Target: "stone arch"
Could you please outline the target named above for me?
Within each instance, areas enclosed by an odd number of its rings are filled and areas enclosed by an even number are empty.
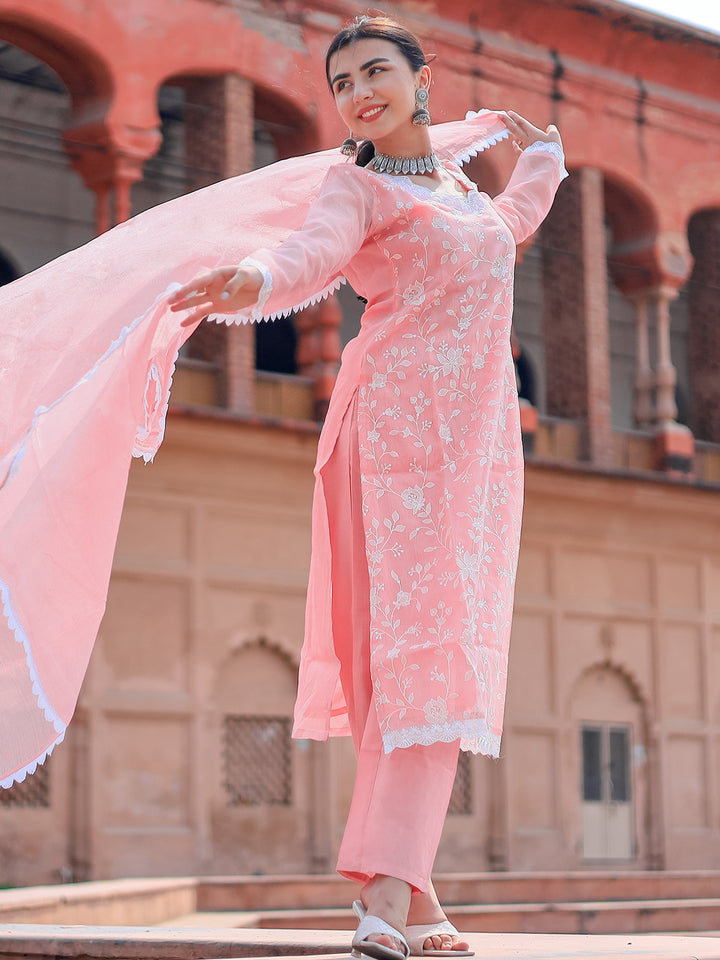
[[[72,108],[70,91],[51,64],[27,50],[34,45],[29,43],[23,48],[12,42],[0,18],[0,53],[3,123],[16,130],[18,149],[4,156],[2,162],[2,176],[20,186],[6,201],[17,215],[13,238],[13,260],[5,264],[3,282],[7,282],[66,252],[69,247],[92,238],[92,196],[62,157],[64,133]],[[22,215],[31,209],[41,213],[46,222]],[[67,214],[72,208],[72,218]]]
[[[668,374],[674,381],[669,390],[669,403],[675,406],[675,417],[684,422],[687,414],[688,372],[687,362],[686,309],[684,298],[677,298],[677,291],[683,285],[689,266],[687,245],[682,235],[662,229],[659,209],[644,187],[614,173],[604,173],[604,194],[607,244],[608,300],[612,420],[616,429],[627,430],[636,425],[647,427],[657,418],[659,401],[652,398],[662,361],[660,355],[659,312],[667,307],[670,319],[669,340],[673,366]],[[648,305],[652,310],[650,326],[639,329],[639,323],[647,324]]]
[[[206,739],[203,788],[207,797],[209,836],[213,872],[279,871],[285,868],[302,869],[306,860],[309,823],[308,793],[311,789],[311,766],[308,753],[290,738],[297,674],[295,653],[284,640],[249,634],[236,634],[230,638],[230,650],[216,665],[205,730]]]
[[[296,691],[298,665],[295,654],[290,645],[282,640],[270,640],[264,636],[252,635],[236,635],[231,639],[229,653],[218,665],[215,676],[213,701],[219,712],[231,712],[253,714],[291,715]]]
[[[31,12],[21,14],[4,11],[0,15],[0,37],[47,64],[59,77],[69,92],[75,113],[79,113],[89,101],[109,101],[113,95],[114,85],[111,69],[102,51],[95,49],[86,38],[57,22],[37,17]]]
[[[284,637],[271,638],[263,634],[234,633],[229,640],[230,657],[245,649],[256,646],[262,649],[266,649],[277,655],[281,660],[285,661],[290,668],[296,672],[299,668],[299,658],[295,643]]]
[[[151,99],[143,95],[142,78],[128,76],[125,68],[116,70],[112,60],[112,47],[91,42],[92,34],[81,14],[76,23],[48,5],[48,14],[7,11],[0,12],[0,37],[42,61],[55,72],[67,89],[72,108],[62,135],[62,142],[71,164],[96,195],[96,234],[130,217],[130,186],[141,178],[144,161],[154,154],[160,141],[156,113]],[[97,15],[101,28],[95,23],[95,35],[113,35],[119,28],[98,8]],[[115,207],[111,215],[111,199]]]
[[[168,75],[158,90],[173,90],[180,96],[184,146],[181,159],[187,173],[187,189],[193,189],[293,155],[317,149],[319,143],[317,127],[310,112],[290,96],[281,93],[246,73],[200,73],[196,68],[191,72]],[[187,342],[182,353],[183,360],[203,364],[210,392],[218,406],[235,407],[238,388],[234,371],[228,367],[229,343],[242,337],[247,341],[243,355],[248,357],[245,375],[251,378],[253,368],[271,376],[298,374],[299,325],[295,317],[286,317],[269,324],[255,324],[241,331],[219,324],[203,324]],[[258,384],[258,390],[273,389],[273,383]]]
[[[315,120],[311,114],[303,105],[287,96],[280,95],[277,90],[268,84],[256,83],[254,90],[255,96],[255,115],[257,120],[266,125],[274,141],[277,152],[277,160],[314,151],[319,149],[319,132]]]
[[[567,702],[567,710],[571,712],[573,702],[578,698],[584,685],[591,683],[600,675],[612,677],[615,682],[621,686],[615,686],[618,691],[623,690],[628,694],[630,699],[641,706],[645,715],[649,701],[640,681],[636,678],[634,674],[623,665],[609,659],[605,659],[591,664],[583,669],[569,687]]]
[[[699,440],[720,444],[720,326],[717,321],[720,308],[720,202],[695,212],[688,222],[688,242],[695,262],[687,286],[688,318],[688,353],[691,424],[693,432]]]

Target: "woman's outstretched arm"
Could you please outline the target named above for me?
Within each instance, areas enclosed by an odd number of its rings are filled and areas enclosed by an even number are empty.
[[[509,130],[518,154],[518,161],[506,189],[492,201],[494,208],[511,230],[516,243],[520,243],[537,230],[549,211],[560,182],[566,175],[562,142],[557,127],[550,125],[543,131],[512,111],[502,116]]]
[[[343,268],[363,244],[372,224],[374,195],[364,171],[350,164],[338,164],[329,171],[320,194],[311,207],[304,225],[276,249],[258,250],[239,264],[223,266],[203,273],[177,291],[170,300],[173,311],[193,311],[182,321],[184,325],[192,325],[209,315],[245,312],[254,307],[253,316],[240,319],[256,319],[291,311],[316,297],[341,276]]]

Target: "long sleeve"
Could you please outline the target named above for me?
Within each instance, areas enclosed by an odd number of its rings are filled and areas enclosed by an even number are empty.
[[[548,214],[560,182],[568,175],[565,169],[562,149],[558,144],[536,141],[525,150],[519,158],[512,176],[505,190],[492,201],[495,209],[510,229],[516,242],[520,243],[534,233]]]
[[[304,224],[277,248],[257,250],[242,262],[258,267],[266,278],[258,302],[250,319],[269,318],[284,314],[312,303],[336,289],[342,281],[342,269],[360,248],[372,227],[375,194],[364,171],[343,163],[330,169],[318,197],[312,205]]]

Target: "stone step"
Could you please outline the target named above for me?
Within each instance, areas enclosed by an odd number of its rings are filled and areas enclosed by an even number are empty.
[[[699,899],[715,897],[720,889],[720,871],[644,871],[621,873],[583,871],[579,872],[440,874],[433,878],[441,900],[445,904],[536,903],[671,899]],[[211,877],[198,879],[197,911],[230,910],[282,910],[347,907],[357,893],[355,885],[341,878],[330,875],[300,875],[294,876]]]
[[[5,960],[156,960],[222,960],[275,957],[291,960],[348,960],[348,936],[330,931],[289,930],[284,934],[266,930],[205,930],[122,927],[80,927],[16,924],[0,926],[0,959]],[[478,960],[720,960],[720,938],[653,936],[586,936],[472,933],[466,936]]]
[[[720,899],[716,898],[688,899],[491,904],[446,907],[449,918],[462,930],[480,930],[484,932],[510,933],[597,934],[650,933],[720,929]],[[261,929],[315,929],[352,930],[357,925],[352,911],[347,909],[310,909],[296,910],[259,911],[252,914],[252,924]]]
[[[258,930],[202,930],[119,927],[84,927],[19,925],[0,926],[0,959],[5,960],[161,960],[225,960],[245,958],[283,957],[287,960],[348,960],[347,935],[338,937],[331,931],[288,931],[283,937],[274,932]],[[720,960],[720,938],[637,936],[586,936],[473,933],[467,936],[478,960]]]

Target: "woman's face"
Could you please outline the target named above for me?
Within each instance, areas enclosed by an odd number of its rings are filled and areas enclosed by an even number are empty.
[[[329,75],[337,108],[344,122],[356,136],[377,141],[397,131],[399,127],[408,125],[415,109],[415,92],[420,86],[428,87],[431,73],[426,65],[417,74],[399,48],[390,40],[365,38],[357,41],[341,49],[331,57]]]

